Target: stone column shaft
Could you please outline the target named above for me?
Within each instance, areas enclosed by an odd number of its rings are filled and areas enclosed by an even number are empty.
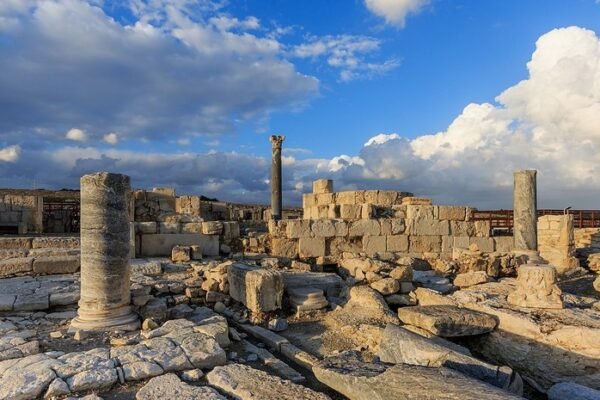
[[[282,217],[282,172],[281,157],[282,143],[285,139],[285,136],[279,136],[273,135],[269,138],[272,144],[272,163],[271,186],[271,218],[275,220],[280,220]]]
[[[520,254],[525,254],[537,252],[537,203],[536,170],[522,170],[514,172],[514,186],[513,227],[514,249],[515,253]]]
[[[81,289],[78,316],[72,323],[73,328],[88,330],[135,329],[139,325],[138,316],[132,312],[130,305],[130,267],[129,263],[130,251],[130,228],[128,210],[131,193],[129,177],[124,175],[101,172],[81,177]]]

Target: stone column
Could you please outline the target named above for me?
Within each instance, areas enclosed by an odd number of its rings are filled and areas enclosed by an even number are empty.
[[[282,144],[285,139],[285,136],[271,135],[270,140],[272,147],[272,159],[271,196],[271,219],[278,220],[282,219],[282,177],[281,154]]]
[[[513,228],[514,252],[518,255],[527,255],[533,258],[538,257],[537,246],[537,205],[536,170],[520,170],[514,172],[514,190],[513,195],[514,199],[513,212]]]
[[[72,328],[87,330],[133,330],[139,327],[138,317],[130,308],[130,267],[129,263],[130,251],[130,229],[128,212],[129,200],[131,193],[129,177],[124,175],[102,172],[81,177],[81,189],[81,290],[78,315],[72,322]]]

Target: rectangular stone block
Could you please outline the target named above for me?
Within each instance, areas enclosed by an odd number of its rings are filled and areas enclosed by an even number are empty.
[[[317,201],[317,206],[327,206],[335,203],[335,200],[334,193],[322,193],[316,195]]]
[[[341,205],[345,204],[346,205],[355,205],[356,203],[356,192],[354,191],[343,191],[345,192],[340,192],[336,193],[336,204]]]
[[[437,207],[430,205],[406,205],[406,220],[423,219],[427,219],[431,220],[437,218]]]
[[[80,246],[80,239],[77,237],[37,237],[32,240],[32,249],[50,248],[57,249],[55,248],[66,249],[78,249]]]
[[[323,219],[321,220],[317,220],[312,223],[312,236],[316,237],[325,238],[332,237],[336,236],[336,231],[334,223],[331,219]]]
[[[350,223],[349,232],[349,236],[353,237],[360,236],[376,236],[380,235],[381,231],[380,225],[378,220],[366,219],[361,219]]]
[[[441,252],[441,236],[423,236],[411,235],[409,238],[409,249],[411,253],[439,252]]]
[[[475,236],[480,237],[490,237],[491,231],[491,226],[489,221],[475,221],[474,224]]]
[[[329,214],[329,205],[319,205],[321,206],[317,206],[317,219],[328,218]]]
[[[136,225],[136,230],[138,233],[145,234],[156,234],[158,229],[157,224],[156,222],[137,222]]]
[[[334,204],[330,204],[328,207],[328,213],[327,218],[330,219],[335,219],[340,217],[340,209],[338,205]]]
[[[473,245],[473,244],[477,245],[478,249],[483,252],[488,253],[494,252],[494,238],[480,237],[471,237],[469,240],[469,246]]]
[[[361,218],[364,219],[370,219],[374,217],[374,206],[371,204],[363,204],[361,208]]]
[[[363,236],[363,249],[367,254],[372,255],[379,252],[386,252],[386,236]]]
[[[406,230],[408,234],[413,235],[420,235],[424,236],[435,235],[439,235],[441,236],[450,234],[449,221],[442,221],[435,219],[409,219]]]
[[[281,308],[284,287],[282,274],[278,271],[270,269],[260,269],[258,267],[237,263],[229,266],[227,275],[229,286],[229,295],[234,299],[242,303],[253,312],[263,312],[274,311]]]
[[[315,194],[307,193],[305,194],[303,194],[303,208],[305,209],[308,207],[312,207],[317,205],[316,195]]]
[[[32,238],[0,238],[0,249],[32,249]]]
[[[199,245],[204,255],[211,256],[215,256],[219,255],[219,237],[215,235],[191,234],[151,234],[149,235],[142,235],[141,240],[141,247],[140,251],[142,257],[170,257],[172,248],[177,245],[182,245],[186,246]]]
[[[161,234],[175,234],[180,233],[180,224],[178,223],[174,223],[160,222],[159,225],[159,230]]]
[[[406,197],[402,197],[402,204],[405,205],[430,205],[432,204],[432,200],[428,198],[425,198],[410,196]]]
[[[333,182],[332,180],[324,179],[321,179],[313,181],[313,193],[317,194],[326,193],[332,193],[333,191]]]
[[[364,203],[374,205],[372,204],[377,204],[378,200],[378,192],[380,191],[374,190],[368,190],[364,191]]]
[[[377,199],[377,204],[380,205],[391,206],[395,204],[398,196],[398,192],[394,191],[386,191],[382,190],[378,192]]]
[[[287,237],[291,239],[295,239],[305,237],[311,237],[312,235],[311,227],[312,221],[308,220],[290,220],[287,225],[286,230]]]
[[[277,257],[281,257],[294,258],[298,257],[298,240],[293,239],[277,238],[273,238],[271,242],[272,250],[272,255]]]
[[[223,237],[226,239],[235,239],[240,237],[240,227],[239,222],[235,221],[223,221]],[[283,221],[277,221],[278,223],[281,222],[284,224],[287,222]]]
[[[409,241],[407,235],[391,235],[387,236],[387,240],[386,247],[388,252],[407,252],[409,248]]]
[[[80,256],[72,256],[70,257],[36,257],[33,262],[33,272],[36,274],[70,274],[79,271],[80,267]]]
[[[504,252],[508,253],[513,251],[513,237],[511,236],[500,236],[492,238],[494,239],[494,243],[495,251],[498,252]]]
[[[28,273],[32,272],[33,268],[33,258],[14,258],[6,260],[0,260],[0,276],[6,276],[21,273]]]
[[[189,223],[183,223],[180,225],[181,231],[181,233],[195,233],[197,234],[202,233],[202,222],[191,222]]]
[[[466,216],[466,208],[459,206],[438,206],[438,218],[441,220],[464,221]]]
[[[340,217],[343,219],[356,220],[361,218],[362,208],[363,207],[359,204],[341,204],[340,207]]]
[[[299,238],[299,256],[302,258],[318,257],[326,255],[326,244],[324,238]]]
[[[450,221],[450,231],[451,235],[456,236],[474,236],[475,230],[474,223],[471,221],[466,222],[460,221]]]
[[[454,237],[453,244],[453,248],[458,248],[467,249],[469,246],[470,241],[470,237],[466,236],[462,236],[458,237]]]

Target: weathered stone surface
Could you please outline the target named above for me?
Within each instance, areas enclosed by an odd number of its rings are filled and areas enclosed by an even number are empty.
[[[513,193],[514,203],[513,208],[514,218],[513,227],[514,249],[517,252],[537,251],[537,188],[536,177],[537,171],[533,170],[522,170],[514,172],[514,189]]]
[[[396,279],[390,278],[383,278],[370,284],[370,288],[374,289],[383,295],[390,295],[396,293],[400,290],[400,283]]]
[[[593,288],[594,287],[596,291],[600,292],[600,276],[599,276],[594,280],[593,284]]]
[[[391,235],[386,237],[386,250],[390,252],[407,252],[409,248],[409,235],[403,235],[399,234],[397,235]]]
[[[80,267],[80,256],[65,256],[63,257],[36,257],[33,262],[33,272],[36,274],[63,274],[74,273],[78,271]]]
[[[352,400],[424,399],[469,400],[485,400],[516,399],[521,398],[490,385],[444,367],[434,368],[404,364],[398,364],[393,366],[363,362],[358,355],[346,353],[340,356],[326,358],[313,368],[313,372],[318,380]]]
[[[217,367],[207,374],[207,379],[209,383],[234,398],[242,400],[268,400],[272,399],[289,400],[325,400],[330,398],[326,395],[312,390],[305,387],[252,368],[244,365],[236,364],[232,364],[222,367]]]
[[[547,392],[548,400],[600,400],[600,391],[571,382],[564,382],[553,385]]]
[[[49,305],[49,295],[46,293],[35,293],[33,294],[22,294],[17,295],[16,299],[13,305],[13,310],[18,311],[29,311],[44,310],[48,309]]]
[[[298,241],[296,240],[284,238],[272,238],[271,243],[271,252],[273,256],[279,257],[296,258],[298,255]]]
[[[131,259],[130,263],[131,271],[132,275],[138,274],[149,275],[158,275],[162,273],[162,267],[160,262],[156,260],[151,260],[138,258],[136,259]]]
[[[230,266],[227,273],[229,285],[229,293],[232,298],[242,303],[252,311],[257,312],[273,311],[281,308],[283,292],[284,287],[282,274],[278,271],[262,269],[252,266],[238,263]]]
[[[348,301],[344,306],[327,315],[345,325],[349,325],[358,326],[362,324],[383,325],[389,323],[398,324],[398,319],[390,309],[382,295],[367,286],[355,286],[350,289]]]
[[[32,249],[32,238],[24,237],[4,237],[0,239],[0,249],[4,250],[9,249]]]
[[[5,260],[0,260],[0,276],[7,276],[22,273],[32,272],[33,268],[33,258],[23,257],[25,258],[13,258]]]
[[[323,290],[311,287],[306,287],[304,288],[290,288],[286,289],[289,296],[291,305],[295,307],[299,311],[317,310],[326,307],[329,303],[323,294]]]
[[[412,282],[413,276],[413,270],[411,266],[409,266],[401,265],[396,267],[391,271],[390,272],[390,277],[395,279],[401,282]]]
[[[52,381],[57,377],[51,367],[57,362],[44,354],[38,354],[17,360],[9,360],[0,362],[0,399],[5,400],[23,400],[34,399],[42,395],[44,391]]]
[[[340,292],[345,285],[340,276],[334,273],[321,273],[311,272],[289,271],[282,272],[284,286],[286,290],[298,288],[305,288],[310,287],[319,289],[325,292],[326,296],[339,296]]]
[[[486,283],[490,281],[489,277],[485,271],[475,271],[459,274],[457,274],[454,280],[454,285],[463,288],[473,286],[479,284]]]
[[[189,246],[174,246],[171,253],[171,260],[176,263],[181,262],[189,262],[191,259],[191,247]]]
[[[381,338],[378,355],[382,361],[396,364],[401,363],[431,367],[445,367],[455,370],[503,389],[519,395],[523,394],[523,383],[519,374],[508,367],[500,367],[486,363],[466,354],[453,350],[444,339],[435,337],[429,339],[395,325],[387,325]]]
[[[50,248],[73,249],[78,249],[80,246],[80,239],[76,237],[36,237],[32,239],[31,248],[35,249],[44,248]]]
[[[222,234],[224,226],[223,227],[223,222],[219,221],[207,221],[202,223],[202,233],[205,235],[218,235]]]
[[[193,386],[183,382],[174,374],[170,373],[159,377],[153,378],[143,387],[136,393],[136,400],[166,400],[170,399],[185,400],[194,400],[198,399],[215,400],[225,400],[225,397],[221,396],[216,390],[205,386],[201,387]]]
[[[299,256],[302,258],[312,258],[321,257],[326,255],[326,243],[324,238],[315,237],[315,238],[308,237],[304,237],[299,239]]]
[[[289,220],[286,229],[286,236],[291,239],[296,239],[305,237],[311,237],[312,235],[311,224],[311,220]]]
[[[193,234],[179,233],[181,234],[152,234],[142,235],[141,244],[141,257],[170,257],[173,246],[180,245],[190,246],[195,245],[199,245],[204,255],[211,256],[219,256],[219,235]]]
[[[80,372],[74,375],[66,380],[71,391],[83,391],[92,389],[97,390],[101,390],[109,388],[118,381],[116,369],[110,368],[103,368],[101,369],[93,369]]]
[[[403,323],[417,326],[442,337],[455,337],[477,335],[490,332],[494,330],[498,323],[497,319],[493,316],[479,312],[454,306],[448,306],[441,305],[437,306],[421,306],[400,308],[398,311],[398,316]]]
[[[559,309],[563,308],[562,293],[556,284],[556,271],[553,266],[534,264],[528,264],[518,267],[517,289],[508,295],[507,301],[511,304],[520,307],[540,308]]]

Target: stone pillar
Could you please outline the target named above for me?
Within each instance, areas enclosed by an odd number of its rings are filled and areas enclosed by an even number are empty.
[[[517,287],[513,292],[508,295],[507,300],[509,304],[519,307],[534,308],[563,309],[563,303],[561,297],[562,292],[556,284],[556,271],[554,267],[548,265],[534,264],[527,264],[519,267],[518,270]]]
[[[281,154],[282,144],[285,139],[285,136],[271,135],[270,140],[272,147],[272,166],[271,189],[272,190],[271,197],[271,219],[278,220],[282,219],[282,177]]]
[[[514,199],[513,212],[513,228],[514,252],[518,255],[527,255],[533,259],[539,258],[537,250],[537,203],[536,170],[520,170],[514,172],[514,190],[513,195]]]
[[[139,327],[138,317],[130,308],[130,267],[129,263],[130,251],[130,229],[128,209],[131,193],[129,177],[124,175],[101,172],[83,176],[80,181],[81,189],[81,290],[78,315],[72,322],[73,329],[92,330],[133,330]]]

